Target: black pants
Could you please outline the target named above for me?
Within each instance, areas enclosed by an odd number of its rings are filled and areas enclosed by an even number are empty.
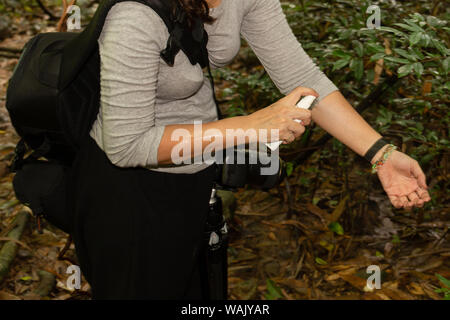
[[[82,272],[92,287],[93,299],[203,299],[202,266],[198,257],[201,246],[208,205],[214,177],[214,170],[212,166],[196,174],[173,174],[156,172],[143,168],[121,168],[112,164],[93,139],[88,137],[75,161],[70,179],[69,205],[72,210],[74,230],[73,237]]]

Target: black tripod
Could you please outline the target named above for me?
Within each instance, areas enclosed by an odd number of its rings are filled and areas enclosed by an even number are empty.
[[[202,269],[202,275],[203,289],[208,300],[227,300],[227,259],[228,237],[228,232],[226,223],[223,218],[222,199],[216,195],[216,185],[212,190],[206,224],[203,249],[201,253]]]

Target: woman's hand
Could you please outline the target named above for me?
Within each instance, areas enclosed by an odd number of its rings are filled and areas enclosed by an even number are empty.
[[[383,165],[377,169],[377,173],[382,185],[392,204],[396,208],[400,208],[402,207],[408,210],[415,206],[418,207],[423,207],[424,203],[431,200],[430,196],[427,190],[426,179],[424,173],[416,160],[401,152],[394,150]],[[375,156],[374,159],[378,159],[380,157]]]
[[[302,135],[305,130],[305,126],[310,124],[311,120],[311,111],[305,109],[297,108],[296,105],[302,96],[312,95],[318,97],[318,93],[313,89],[302,87],[297,87],[292,92],[266,108],[259,110],[247,116],[248,123],[247,125],[247,129],[251,128],[256,130],[265,129],[267,133],[267,141],[259,141],[264,142],[271,142],[277,140],[281,140],[285,143],[290,143]],[[279,133],[278,139],[269,138],[272,129],[277,129]],[[301,124],[294,121],[295,119],[302,120]]]

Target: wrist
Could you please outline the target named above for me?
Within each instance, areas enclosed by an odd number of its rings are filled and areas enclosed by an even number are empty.
[[[371,164],[373,165],[376,161],[380,159],[383,153],[389,145],[390,144],[386,144],[386,145],[382,147],[382,148],[377,151],[377,152],[370,161]]]
[[[390,156],[397,148],[395,145],[391,144],[389,144],[383,151],[381,156],[377,159],[374,157],[374,162],[372,165],[372,173],[376,173],[386,162],[390,157]]]
[[[371,146],[364,154],[363,157],[369,162],[373,164],[377,159],[376,155],[381,155],[382,153],[383,152],[380,153],[381,150],[388,145],[388,142],[383,139],[383,137],[379,137]]]

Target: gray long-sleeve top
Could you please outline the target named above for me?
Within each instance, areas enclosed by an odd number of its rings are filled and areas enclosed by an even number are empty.
[[[193,173],[202,170],[209,165],[195,163],[173,167],[159,167],[157,161],[158,148],[166,125],[194,123],[194,121],[208,122],[218,120],[210,84],[199,64],[192,65],[185,54],[181,51],[176,55],[174,67],[168,66],[159,55],[166,46],[169,34],[163,20],[149,7],[138,2],[126,1],[114,5],[108,14],[98,41],[101,61],[101,87],[100,112],[89,133],[113,164],[122,167],[141,166],[153,170],[177,173]],[[222,0],[218,7],[210,9],[211,16],[217,19],[213,24],[204,24],[209,38],[207,47],[212,68],[219,68],[229,64],[238,53],[241,43],[241,36],[246,40],[259,59],[280,92],[286,94],[298,86],[311,87],[319,93],[319,100],[338,89],[319,69],[305,52],[290,28],[282,11],[279,0]]]

